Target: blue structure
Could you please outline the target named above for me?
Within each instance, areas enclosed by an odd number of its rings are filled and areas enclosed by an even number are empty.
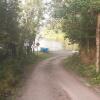
[[[41,48],[40,51],[43,52],[48,53],[49,49],[47,48]]]

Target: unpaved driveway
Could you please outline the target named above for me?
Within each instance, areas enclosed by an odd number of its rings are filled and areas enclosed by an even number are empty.
[[[69,72],[64,70],[61,63],[62,59],[68,55],[64,53],[60,54],[50,58],[47,60],[40,62],[35,69],[29,79],[28,79],[22,95],[22,96],[19,97],[18,100],[100,100],[100,97],[91,89],[84,85],[84,83],[82,83],[78,77],[73,74]]]

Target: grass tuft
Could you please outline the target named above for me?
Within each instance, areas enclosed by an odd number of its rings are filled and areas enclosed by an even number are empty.
[[[18,88],[24,83],[21,83],[25,77],[25,74],[30,75],[28,74],[32,71],[30,70],[33,70],[34,64],[38,63],[40,61],[48,58],[49,57],[51,56],[48,54],[43,53],[39,53],[39,55],[37,56],[34,54],[28,55],[24,55],[21,57],[15,58],[11,58],[7,59],[1,63],[0,64],[0,100],[8,100],[9,98],[11,99],[9,100],[13,100],[10,97],[11,97],[16,94],[16,92],[17,88]]]
[[[72,70],[78,74],[79,75],[87,79],[88,81],[89,82],[93,85],[100,85],[100,73],[98,74],[97,75],[96,71],[95,67],[96,69],[95,65],[89,65],[82,63],[78,54],[75,54],[69,57],[64,60],[64,64],[65,68]]]

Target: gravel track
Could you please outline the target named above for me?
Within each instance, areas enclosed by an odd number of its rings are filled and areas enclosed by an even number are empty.
[[[62,53],[58,55],[57,54],[50,58],[46,60],[39,63],[34,70],[32,74],[27,81],[22,94],[17,100],[100,100],[100,98],[98,94],[88,87],[82,82],[81,82],[80,78],[70,72],[65,70],[62,65],[62,60],[66,57],[72,53],[68,52],[66,53]]]

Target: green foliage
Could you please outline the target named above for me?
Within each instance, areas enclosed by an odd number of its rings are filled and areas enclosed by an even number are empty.
[[[25,56],[15,59],[10,58],[5,60],[5,61],[0,64],[0,100],[6,100],[6,99],[8,100],[9,97],[15,95],[16,91],[16,88],[18,88],[20,84],[23,80],[25,77],[25,72],[29,73],[28,72],[30,69],[29,64],[35,64],[37,61],[37,55],[36,57],[33,53],[33,55]],[[33,65],[32,66],[33,68]],[[2,99],[3,98],[5,99]]]
[[[6,100],[7,96],[12,95],[19,83],[23,77],[24,76],[24,72],[27,68],[26,67],[27,64],[31,64],[36,62],[37,61],[37,57],[31,51],[31,46],[33,42],[35,39],[37,33],[40,26],[39,25],[41,20],[43,8],[42,10],[42,1],[40,0],[31,0],[27,2],[26,0],[25,5],[20,2],[18,1],[20,0],[0,0],[0,100]],[[25,48],[24,44],[26,40],[29,42],[29,45],[27,49]]]
[[[43,11],[42,1],[38,0],[32,0],[29,2],[26,1],[26,6],[25,4],[23,8],[22,6],[22,11],[25,13],[22,13],[21,25],[22,31],[21,37],[20,40],[23,40],[25,42],[27,39],[29,42],[29,47],[31,50],[31,46],[34,40],[35,43],[35,39],[36,35],[38,32],[40,25],[39,27],[40,23],[41,19],[42,19]]]
[[[66,34],[66,38],[69,38],[72,43],[77,43],[83,46],[86,46],[87,42],[91,43],[88,45],[93,46],[95,46],[96,25],[97,19],[96,21],[97,17],[97,13],[99,13],[100,11],[100,1],[98,0],[63,0],[62,3],[61,3],[58,1],[54,2],[54,5],[57,5],[53,7],[55,8],[53,9],[57,9],[58,9],[59,15],[60,13],[61,15],[56,17],[56,15],[55,18],[59,18],[58,17],[63,19],[62,24],[62,29]],[[62,5],[60,9],[59,7],[59,10],[56,6],[59,4]],[[54,10],[55,15],[56,14],[56,11]],[[64,14],[62,14],[62,13],[63,10]],[[61,10],[61,9],[63,9],[62,12]]]
[[[35,64],[42,60],[49,58],[51,55],[52,54],[44,53],[39,53],[37,57],[34,53],[30,55],[27,55],[21,56],[15,59],[11,58],[7,59],[0,64],[0,100],[9,100],[9,97],[10,98],[14,97],[16,95],[17,89],[20,87],[21,88],[23,84],[24,79],[32,72]],[[12,100],[14,99],[10,99],[11,100]]]
[[[87,65],[81,62],[79,55],[76,54],[72,56],[66,59],[65,58],[64,64],[65,62],[65,67],[68,69],[70,69],[74,71],[79,75],[86,78],[91,84],[96,85],[100,85],[100,72],[98,75],[95,70],[96,70],[95,67],[95,65]]]
[[[1,0],[0,3],[0,47],[4,48],[2,50],[4,50],[7,55],[9,54],[13,56],[15,55],[16,51],[15,52],[15,47],[17,44],[19,36],[19,31],[18,20],[19,16],[18,13],[19,11],[18,0],[11,0],[9,1],[5,0]],[[0,54],[1,56],[2,52]],[[1,51],[1,49],[0,50]]]
[[[51,53],[47,53],[39,52],[38,55],[38,60],[44,60],[52,56],[52,54]]]
[[[20,0],[1,0],[0,3],[0,58],[3,58],[1,60],[5,59],[7,57],[11,56],[13,57],[20,56],[20,54],[25,54],[26,52],[31,53],[31,46],[33,42],[34,41],[35,41],[36,34],[38,33],[39,26],[42,15],[43,8],[42,6],[42,2],[37,0],[31,0],[30,2],[26,2],[25,5],[21,5],[23,4],[18,1]],[[27,49],[25,49],[24,44],[26,41],[26,39],[29,43],[28,51]]]

